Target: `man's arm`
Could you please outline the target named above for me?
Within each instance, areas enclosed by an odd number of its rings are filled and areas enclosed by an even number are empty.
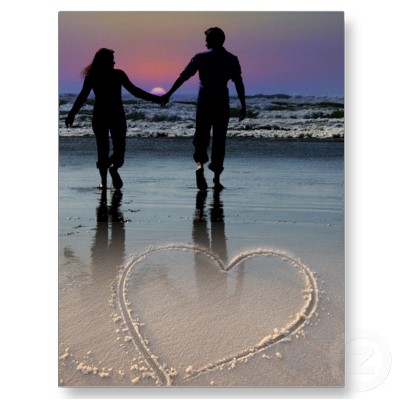
[[[237,94],[241,104],[241,109],[239,115],[239,121],[243,120],[245,118],[246,114],[246,110],[245,91],[244,85],[242,77],[242,73],[240,64],[238,58],[234,56],[230,78],[234,83]]]
[[[162,97],[169,100],[170,96],[177,90],[178,90],[187,79],[181,75],[178,78],[168,92],[164,95]]]
[[[185,68],[170,89],[165,95],[161,96],[162,100],[162,105],[167,103],[172,94],[181,87],[183,83],[189,79],[194,75],[195,75],[198,70],[198,60],[196,55]]]
[[[241,104],[241,108],[239,117],[239,121],[243,120],[245,118],[246,114],[246,109],[245,94],[245,90],[242,78],[241,76],[234,80],[235,87]]]

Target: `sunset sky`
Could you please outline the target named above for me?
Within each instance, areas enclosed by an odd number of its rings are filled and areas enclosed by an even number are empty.
[[[96,51],[103,46],[115,50],[116,68],[123,69],[135,85],[149,91],[155,87],[169,88],[195,53],[205,51],[204,31],[209,27],[218,26],[223,29],[226,35],[225,48],[239,57],[247,94],[274,93],[317,95],[344,95],[344,15],[340,12],[60,12],[59,17],[59,89],[61,93],[78,93],[82,84],[80,71],[91,62]],[[198,77],[194,76],[180,88],[178,93],[195,94],[198,88]],[[234,88],[230,93],[235,94]]]

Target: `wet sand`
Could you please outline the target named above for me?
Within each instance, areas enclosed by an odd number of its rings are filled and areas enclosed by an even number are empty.
[[[60,141],[59,208],[59,385],[64,386],[197,386],[340,387],[344,385],[344,274],[343,199],[343,143],[302,144],[238,140],[229,144],[223,182],[226,187],[222,192],[199,193],[195,187],[190,139],[145,139],[128,141],[128,156],[121,175],[125,183],[121,194],[108,190],[103,193],[96,189],[95,148],[93,138],[66,138]],[[206,177],[211,185],[211,174],[207,170]]]

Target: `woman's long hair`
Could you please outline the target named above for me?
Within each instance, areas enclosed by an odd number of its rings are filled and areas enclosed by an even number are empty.
[[[108,72],[113,69],[114,61],[113,55],[114,51],[110,49],[105,48],[101,48],[101,49],[97,51],[93,59],[92,63],[87,66],[82,70],[81,74],[83,78],[87,78],[90,74],[100,75],[105,72]]]

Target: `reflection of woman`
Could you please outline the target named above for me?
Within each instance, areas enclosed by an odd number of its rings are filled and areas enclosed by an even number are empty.
[[[111,266],[117,266],[123,263],[124,259],[125,243],[125,223],[123,214],[120,208],[122,200],[122,191],[116,191],[113,193],[110,205],[107,204],[107,191],[102,191],[98,206],[96,210],[96,225],[95,234],[92,247],[91,246],[93,267],[98,271],[103,267],[107,269]]]
[[[107,171],[110,171],[114,188],[118,190],[122,187],[123,183],[117,170],[124,164],[126,129],[126,120],[122,102],[121,91],[123,87],[131,94],[142,99],[160,103],[160,98],[144,91],[132,84],[124,71],[114,68],[114,51],[103,48],[97,51],[91,64],[82,71],[84,79],[83,87],[65,121],[67,127],[72,126],[75,116],[86,101],[89,94],[93,89],[95,96],[92,124],[93,131],[96,138],[98,157],[97,165],[101,178],[101,188],[105,189],[107,185]],[[109,157],[109,134],[112,136],[113,154]]]

